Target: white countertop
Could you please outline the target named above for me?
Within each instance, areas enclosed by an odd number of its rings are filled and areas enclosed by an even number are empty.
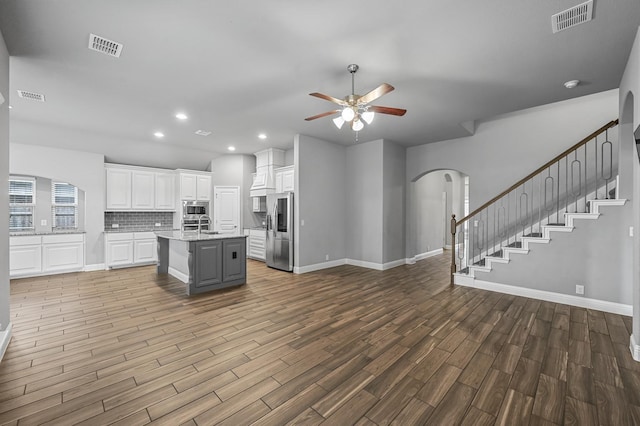
[[[222,239],[241,238],[246,238],[246,235],[236,234],[217,234],[199,233],[196,231],[156,231],[155,233],[158,237],[163,238],[184,241],[193,241],[216,240]]]

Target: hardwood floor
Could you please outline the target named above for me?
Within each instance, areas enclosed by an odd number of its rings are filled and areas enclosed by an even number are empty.
[[[11,281],[11,309],[14,337],[0,366],[0,424],[40,424],[139,425],[148,423],[174,425],[312,424],[557,425],[640,425],[640,363],[633,362],[628,349],[631,318],[463,287],[449,287],[448,254],[382,272],[346,266],[300,275],[273,270],[258,262],[248,261],[248,284],[238,288],[192,297],[184,295],[184,285],[170,277],[157,277],[153,267],[69,274]]]

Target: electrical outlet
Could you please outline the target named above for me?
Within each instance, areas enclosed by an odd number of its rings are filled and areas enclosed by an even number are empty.
[[[325,256],[325,260],[328,261],[329,260],[329,256],[327,253]]]
[[[119,224],[112,224],[111,227],[115,229],[115,228],[119,228]]]
[[[631,226],[629,228],[629,236],[632,237],[634,236],[634,228],[635,227]]]
[[[40,226],[47,226],[47,221],[46,219],[42,219],[40,224],[42,225]]]
[[[304,226],[305,222],[303,218],[301,221],[301,226]]]
[[[582,285],[576,285],[576,294],[584,295],[584,286]]]
[[[155,223],[155,226],[158,227],[162,226],[162,224],[160,223]]]

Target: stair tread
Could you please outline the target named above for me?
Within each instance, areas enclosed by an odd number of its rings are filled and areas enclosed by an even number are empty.
[[[506,247],[515,248],[522,248],[522,242],[514,242],[510,244]]]
[[[547,223],[546,226],[566,226],[566,224],[564,223]]]
[[[538,232],[534,232],[534,233],[527,234],[522,237],[531,238],[540,238],[542,237],[542,233]]]

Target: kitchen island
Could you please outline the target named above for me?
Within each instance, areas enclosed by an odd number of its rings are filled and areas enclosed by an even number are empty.
[[[156,235],[158,240],[158,255],[157,274],[169,274],[187,284],[187,294],[192,295],[246,283],[246,236],[235,234],[222,234],[176,231],[157,231]]]

